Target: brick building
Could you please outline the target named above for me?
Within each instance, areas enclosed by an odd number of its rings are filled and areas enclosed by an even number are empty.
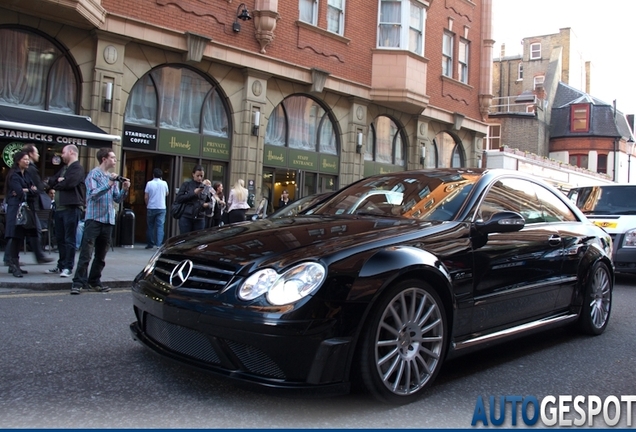
[[[599,182],[627,180],[628,142],[631,135],[625,116],[611,105],[590,96],[590,63],[585,61],[575,33],[569,28],[562,28],[559,33],[524,38],[522,55],[506,56],[503,45],[500,57],[493,60],[493,99],[489,115],[489,134],[484,148],[489,167],[502,166],[513,169],[530,170],[534,173],[544,174],[546,178],[564,188]],[[501,149],[513,149],[509,152],[511,159],[505,163],[497,153]],[[520,154],[533,155],[527,160],[519,159]],[[497,160],[498,165],[492,165],[493,160]],[[535,167],[543,165],[541,169]]]
[[[144,187],[154,168],[161,167],[173,193],[199,163],[210,180],[224,182],[227,190],[238,179],[244,179],[256,199],[277,203],[282,189],[288,189],[292,199],[323,191],[334,190],[369,174],[424,167],[479,166],[492,90],[491,0],[347,0],[282,2],[261,0],[239,3],[228,0],[74,0],[62,3],[50,0],[24,0],[0,6],[0,129],[0,145],[7,154],[24,142],[36,142],[43,156],[40,169],[46,176],[56,171],[62,144],[75,140],[81,147],[80,158],[86,170],[96,165],[94,148],[112,145],[120,161],[119,172],[133,181],[128,203],[137,216],[137,237],[142,239],[145,231]],[[169,234],[177,233],[170,221]]]

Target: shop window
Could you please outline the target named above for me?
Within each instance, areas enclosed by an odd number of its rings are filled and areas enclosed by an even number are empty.
[[[589,132],[589,131],[590,104],[576,104],[570,106],[570,132]]]
[[[405,152],[404,145],[405,141],[402,130],[398,126],[392,119],[386,116],[378,116],[369,127],[369,139],[374,140],[371,142],[367,141],[367,148],[364,156],[365,160],[401,166],[405,166],[405,161],[404,156]]]
[[[166,66],[155,69],[138,81],[134,86],[131,92],[125,114],[125,122],[131,124],[149,125],[174,130],[179,130],[221,137],[229,137],[229,123],[226,106],[216,86],[197,72],[181,66]]]
[[[54,41],[38,33],[22,29],[18,29],[8,26],[0,28],[0,103],[67,114],[78,114],[80,89],[79,74],[68,51]]]
[[[265,138],[265,144],[280,146],[286,146],[291,148],[336,155],[338,154],[336,134],[333,120],[325,109],[316,101],[306,96],[295,95],[287,98],[275,108],[269,118]]]

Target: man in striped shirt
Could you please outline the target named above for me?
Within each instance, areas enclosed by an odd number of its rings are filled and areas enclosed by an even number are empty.
[[[105,265],[105,258],[111,242],[112,232],[115,223],[115,203],[121,203],[127,194],[130,187],[130,181],[110,172],[116,165],[117,159],[112,149],[104,148],[98,150],[96,156],[100,165],[89,172],[85,179],[86,189],[86,210],[84,231],[80,248],[80,253],[71,289],[71,294],[80,294],[81,290],[88,288],[98,292],[109,292],[110,288],[102,286],[101,279],[102,271]],[[89,273],[88,267],[94,251],[94,256]],[[121,182],[121,190],[118,183]]]

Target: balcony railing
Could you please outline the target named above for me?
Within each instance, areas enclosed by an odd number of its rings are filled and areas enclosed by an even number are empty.
[[[489,114],[504,113],[522,113],[533,114],[538,106],[539,100],[536,95],[529,95],[523,94],[523,95],[503,97],[497,97],[493,98],[489,110]]]

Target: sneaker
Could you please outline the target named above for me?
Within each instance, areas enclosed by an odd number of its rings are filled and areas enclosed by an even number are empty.
[[[71,276],[71,271],[68,269],[63,269],[60,273],[60,277],[64,277],[67,278]]]
[[[108,292],[112,289],[110,287],[106,287],[99,285],[89,285],[89,288],[94,291],[99,292],[104,292],[102,293]]]
[[[61,273],[61,269],[57,268],[47,270],[45,273],[48,274],[59,274]]]
[[[81,288],[76,286],[72,286],[70,292],[71,295],[79,295],[81,291]]]

